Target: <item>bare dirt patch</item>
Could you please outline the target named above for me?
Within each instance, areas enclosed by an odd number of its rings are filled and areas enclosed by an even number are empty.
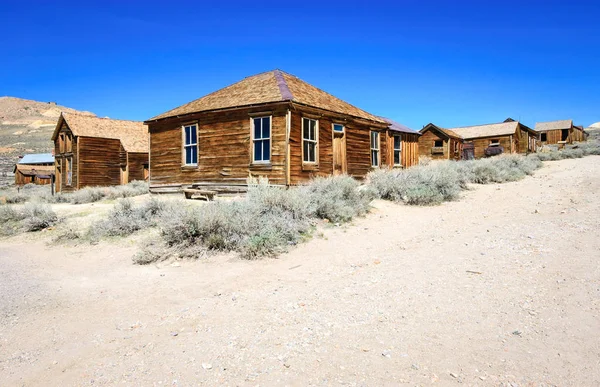
[[[0,379],[7,385],[41,385],[124,384],[135,385],[182,384],[273,385],[344,384],[355,385],[436,384],[498,385],[503,383],[589,386],[600,385],[600,308],[599,227],[600,156],[548,163],[533,176],[519,182],[475,187],[459,200],[434,207],[408,207],[378,200],[371,214],[346,226],[325,228],[321,235],[275,260],[242,261],[230,255],[213,256],[201,261],[139,267],[130,263],[139,242],[133,238],[90,246],[47,246],[52,231],[0,240]]]

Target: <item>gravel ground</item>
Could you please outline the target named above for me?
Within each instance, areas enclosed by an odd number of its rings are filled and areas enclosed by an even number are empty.
[[[600,211],[600,156],[546,163],[533,177],[514,183],[474,187],[461,200],[435,207],[418,208],[377,201],[371,214],[344,227],[325,227],[320,235],[277,259],[242,261],[231,255],[210,256],[207,260],[142,267],[130,264],[138,243],[134,238],[91,246],[59,247],[46,245],[52,232],[23,235],[0,241],[0,379],[3,385],[399,385],[545,385],[600,386],[600,241],[597,237]]]

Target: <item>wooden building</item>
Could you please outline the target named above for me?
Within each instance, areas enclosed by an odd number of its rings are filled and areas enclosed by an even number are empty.
[[[97,117],[90,115],[68,113],[62,112],[52,137],[55,145],[55,172],[56,192],[70,192],[88,186],[112,186],[124,184],[136,180],[145,180],[148,176],[148,136],[147,129],[141,122],[118,120]]]
[[[417,165],[419,161],[419,148],[418,148],[420,133],[388,118],[380,117],[390,125],[385,136],[386,147],[388,154],[385,158],[387,161],[387,166],[391,168],[401,167],[404,168]]]
[[[574,139],[579,136],[574,133],[575,129],[572,120],[557,120],[559,121],[541,122],[536,123],[534,131],[539,135],[538,140],[540,145],[559,144],[570,144],[574,141],[582,141]]]
[[[418,140],[418,150],[419,156],[424,156],[436,160],[458,160],[462,159],[463,139],[451,130],[442,128],[430,123],[420,130],[421,135]]]
[[[480,158],[501,153],[527,153],[536,151],[536,141],[537,135],[531,128],[509,118],[503,122],[483,125],[452,128],[440,128],[430,123],[420,131],[422,135],[419,141],[420,154],[436,159],[452,159],[456,160],[463,159]]]
[[[582,126],[573,125],[573,142],[583,142],[587,140],[587,136],[588,136],[586,132]]]
[[[249,176],[265,176],[272,184],[289,186],[307,181],[312,177],[343,173],[361,179],[374,168],[393,164],[393,143],[388,136],[388,123],[382,119],[347,103],[283,71],[275,70],[245,78],[241,81],[150,119],[146,121],[150,135],[150,187],[153,192],[184,187],[194,184],[244,185]]]
[[[42,185],[51,184],[54,173],[54,156],[50,153],[45,153],[43,154],[28,154],[21,158],[15,166],[13,171],[15,175],[15,184],[20,186],[27,184],[33,184]]]

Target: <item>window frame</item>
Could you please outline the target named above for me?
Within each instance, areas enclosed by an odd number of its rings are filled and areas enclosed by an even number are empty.
[[[191,122],[182,124],[181,128],[182,138],[182,167],[191,168],[198,167],[199,163],[199,126],[198,122]],[[186,127],[195,127],[196,139],[195,143],[186,144]],[[196,147],[196,158],[195,163],[187,163],[187,158],[186,152],[187,148],[191,148]]]
[[[301,146],[302,150],[302,163],[304,164],[315,165],[319,163],[319,119],[303,116],[301,123],[301,136],[302,142]],[[305,155],[304,146],[305,142],[309,142],[314,144],[314,161],[305,160]],[[315,121],[314,134],[314,139],[305,138],[305,128],[304,124],[308,121],[308,122]]]
[[[438,140],[433,140],[433,147],[439,148],[443,148],[444,140],[442,139]],[[437,142],[441,142],[441,145],[436,145]]]
[[[62,133],[59,133],[59,153],[65,153],[65,138],[66,134],[64,132],[60,132]]]
[[[73,185],[72,176],[72,157],[67,157],[66,159],[65,157],[66,164],[65,173],[66,171],[65,185],[67,186],[71,186]]]
[[[495,147],[500,146],[500,139],[494,138],[495,139],[490,139],[489,147]]]
[[[370,133],[370,155],[371,167],[374,168],[379,168],[381,165],[381,134],[380,132],[375,130],[371,130]],[[376,134],[376,141],[377,143],[375,148],[373,145],[373,134]],[[374,156],[373,158],[374,153],[372,152],[376,152],[377,157],[376,158],[377,164],[374,164]]]
[[[543,132],[545,133],[540,133],[540,141],[543,142],[547,142],[547,133]]]
[[[341,134],[345,133],[345,125],[340,123],[334,123],[336,122],[332,123],[332,129],[333,133],[337,133]],[[336,126],[339,126],[343,129],[340,131],[336,130],[335,128]]]
[[[272,148],[273,126],[272,114],[264,115],[250,116],[251,145],[251,165],[270,165],[272,161]],[[255,149],[255,145],[256,141],[269,141],[269,156],[268,160],[256,160]],[[255,138],[255,120],[262,120],[266,118],[270,119],[269,120],[269,137]],[[261,128],[261,137],[262,135],[262,126]]]
[[[391,137],[393,137],[392,148],[392,165],[395,167],[401,167],[402,165],[402,135],[400,134],[395,134]],[[399,139],[399,147],[397,150],[396,146],[396,142],[395,144],[396,139]],[[396,163],[396,152],[398,152],[398,163]]]

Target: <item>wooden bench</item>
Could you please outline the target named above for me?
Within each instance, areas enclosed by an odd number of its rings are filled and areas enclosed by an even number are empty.
[[[207,190],[195,189],[184,189],[183,191],[186,199],[192,199],[201,200],[212,201],[217,193],[216,191]]]

